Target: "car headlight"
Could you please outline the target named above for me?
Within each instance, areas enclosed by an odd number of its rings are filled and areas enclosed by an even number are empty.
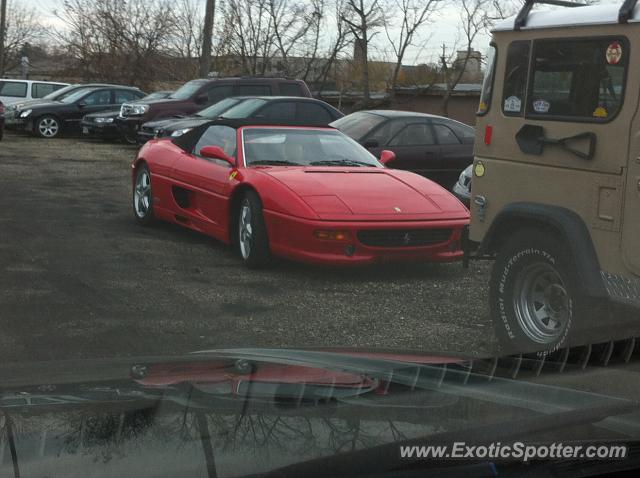
[[[142,115],[146,113],[149,109],[149,105],[131,105],[130,115]]]
[[[95,118],[95,120],[96,123],[112,123],[114,122],[114,118],[112,117],[99,117]]]
[[[6,111],[10,111],[17,110],[21,109],[24,105],[19,103],[18,104],[14,104],[8,105],[5,107]]]
[[[20,113],[20,118],[27,118],[32,112],[31,108]]]
[[[458,183],[462,186],[466,188],[468,187],[471,181],[472,173],[472,166],[469,166],[462,171],[459,177]]]
[[[184,129],[177,130],[173,132],[172,131],[171,137],[177,137],[182,135],[190,131],[191,131],[192,128],[186,128]]]

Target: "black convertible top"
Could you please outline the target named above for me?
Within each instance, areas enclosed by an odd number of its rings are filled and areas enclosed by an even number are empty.
[[[245,126],[289,126],[323,128],[331,130],[336,129],[325,124],[310,122],[292,121],[261,119],[252,118],[242,119],[219,118],[207,122],[172,140],[175,145],[188,152],[192,151],[203,132],[209,127],[214,125],[227,126],[236,129]]]

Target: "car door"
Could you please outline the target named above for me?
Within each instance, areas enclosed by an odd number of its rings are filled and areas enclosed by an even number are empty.
[[[423,120],[409,120],[406,125],[394,136],[391,139],[383,149],[387,149],[393,151],[396,155],[396,160],[389,166],[395,169],[399,169],[408,170],[427,177],[430,177],[440,169],[440,148],[435,139],[435,134],[429,121]]]
[[[451,122],[439,121],[433,121],[433,126],[437,141],[440,147],[440,152],[439,171],[434,174],[434,179],[441,184],[445,184],[452,185],[458,179],[459,175],[467,166],[473,162],[473,136],[471,136],[470,142],[462,143],[469,140],[464,137],[462,139],[454,130],[454,126]]]
[[[110,89],[100,89],[92,92],[79,99],[65,114],[63,119],[67,127],[78,128],[83,117],[88,114],[100,112],[115,108],[113,97],[114,91]]]
[[[226,232],[227,207],[230,183],[229,178],[232,168],[226,161],[202,157],[199,153],[204,146],[220,146],[229,156],[236,157],[236,130],[227,126],[215,125],[206,129],[196,143],[191,152],[183,154],[175,161],[171,175],[174,183],[173,194],[183,216],[183,221],[189,221],[193,227],[220,237]]]

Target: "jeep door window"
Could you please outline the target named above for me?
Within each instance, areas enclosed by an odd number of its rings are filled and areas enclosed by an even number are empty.
[[[27,83],[25,82],[4,81],[0,81],[0,96],[21,98],[25,98],[27,95]]]
[[[507,57],[503,95],[503,114],[510,116],[522,116],[526,99],[526,91],[530,53],[530,47],[531,43],[528,41],[518,41],[510,43],[507,53]]]
[[[487,58],[487,64],[485,77],[483,83],[479,106],[477,113],[479,115],[485,115],[489,110],[493,93],[494,80],[496,64],[497,51],[494,45],[491,45]]]
[[[628,60],[628,44],[624,39],[607,37],[602,39],[574,40],[563,39],[550,41],[540,41],[535,43],[531,91],[527,99],[527,115],[552,119],[559,119],[606,122],[615,117],[621,108]]]

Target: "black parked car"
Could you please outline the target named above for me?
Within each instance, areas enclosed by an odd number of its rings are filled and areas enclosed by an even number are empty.
[[[475,133],[472,127],[448,118],[415,112],[377,110],[357,112],[335,121],[332,125],[360,143],[376,156],[383,150],[392,150],[396,155],[396,160],[391,163],[389,167],[415,172],[431,179],[448,188],[457,180],[460,174],[473,160],[473,145]]]
[[[326,125],[344,116],[339,110],[324,102],[317,99],[302,97],[258,96],[244,96],[227,98],[191,116],[178,118],[171,118],[145,123],[142,127],[138,136],[141,143],[154,137],[179,136],[196,127],[218,117],[237,119],[253,118],[289,121],[298,121],[310,124]]]
[[[18,127],[43,138],[53,138],[63,133],[79,133],[82,117],[87,114],[112,110],[124,103],[138,100],[144,97],[145,93],[136,88],[130,87],[110,86],[80,89],[59,101],[53,101],[26,106],[16,112]]]
[[[88,114],[83,117],[81,125],[82,129],[82,135],[86,137],[103,139],[107,140],[112,139],[121,139],[125,142],[136,144],[136,138],[131,138],[123,134],[114,121],[120,113],[120,108],[113,110],[102,112]],[[156,91],[140,99],[142,101],[161,99],[168,97],[173,91]]]

